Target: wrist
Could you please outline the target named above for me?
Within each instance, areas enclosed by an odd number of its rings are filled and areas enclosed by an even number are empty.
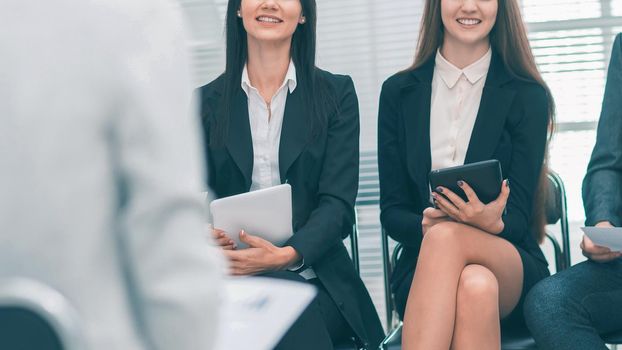
[[[503,221],[500,217],[500,219],[491,225],[490,226],[486,231],[496,235],[500,234],[504,229],[505,226]]]
[[[285,246],[279,249],[280,256],[279,261],[279,266],[282,268],[286,268],[293,265],[301,259],[300,255],[298,253],[293,247],[289,246]]]

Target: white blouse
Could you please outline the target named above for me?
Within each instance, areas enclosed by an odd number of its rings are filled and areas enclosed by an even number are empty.
[[[464,164],[465,159],[471,136],[478,112],[481,98],[492,55],[490,48],[485,55],[475,62],[461,70],[449,62],[437,50],[432,86],[430,121],[430,133],[431,165],[432,170]]]
[[[253,163],[251,191],[267,188],[281,184],[279,165],[279,150],[282,126],[288,93],[292,93],[296,88],[297,84],[296,71],[294,64],[290,61],[289,67],[282,85],[277,91],[268,105],[264,100],[257,89],[251,85],[246,65],[243,71],[241,85],[248,98],[248,108],[253,150]],[[312,268],[308,268],[298,273],[307,280],[317,277]],[[297,265],[289,270],[296,270],[304,266],[304,259]]]
[[[248,108],[253,150],[253,163],[251,191],[262,189],[281,184],[279,166],[279,146],[287,96],[295,90],[297,85],[295,65],[291,61],[283,83],[272,98],[270,104],[266,103],[257,89],[251,85],[246,65],[243,70],[241,86],[248,98]]]

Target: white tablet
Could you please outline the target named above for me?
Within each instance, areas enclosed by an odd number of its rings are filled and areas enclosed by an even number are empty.
[[[235,241],[239,248],[248,248],[246,244],[241,243],[239,239],[239,233],[242,229],[249,234],[258,236],[269,241],[280,248],[293,234],[292,223],[292,204],[291,187],[288,183],[268,188],[223,198],[212,201],[210,207],[213,227],[225,231],[230,238]]]

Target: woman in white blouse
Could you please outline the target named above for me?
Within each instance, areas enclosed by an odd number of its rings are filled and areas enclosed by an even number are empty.
[[[500,347],[500,324],[522,325],[522,300],[527,291],[538,281],[548,275],[547,263],[537,244],[543,233],[543,208],[536,195],[543,174],[548,128],[552,121],[554,107],[549,90],[536,69],[516,0],[426,0],[417,54],[412,67],[389,78],[383,85],[379,110],[379,163],[381,194],[381,221],[388,233],[405,246],[391,277],[397,308],[404,321],[403,342],[404,349],[495,349]],[[488,204],[481,203],[467,183],[458,183],[469,199],[465,202],[446,188],[428,189],[428,174],[430,170],[480,161],[498,158],[505,178],[498,199]],[[431,207],[430,196],[437,208]]]
[[[215,237],[229,259],[231,275],[258,275],[293,280],[314,285],[318,291],[317,298],[282,339],[276,349],[330,349],[345,342],[351,347],[375,349],[383,338],[383,330],[371,299],[341,240],[352,231],[354,220],[354,203],[358,186],[358,158],[359,121],[358,102],[351,77],[324,72],[315,66],[315,41],[316,9],[315,0],[229,0],[227,14],[227,65],[224,74],[201,89],[202,115],[207,149],[208,185],[218,198],[286,183],[292,186],[294,235],[280,248],[248,232],[240,233],[240,239],[249,245],[249,249],[236,249],[229,236],[239,233],[214,230]]]

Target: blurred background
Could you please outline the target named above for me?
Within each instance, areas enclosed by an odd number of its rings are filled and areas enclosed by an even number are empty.
[[[559,173],[566,185],[570,224],[572,264],[584,260],[579,248],[584,217],[581,195],[581,185],[595,140],[611,46],[615,34],[622,31],[622,0],[520,0],[524,18],[528,25],[530,41],[540,70],[552,90],[557,106],[557,130],[550,147],[550,163],[553,170]],[[377,172],[375,168],[376,124],[379,92],[383,81],[392,74],[409,66],[413,60],[423,6],[423,0],[318,0],[318,66],[331,72],[351,75],[357,88],[361,112],[361,186],[357,203],[360,239],[359,245],[362,277],[371,293],[383,323],[385,316],[377,184]],[[224,16],[227,0],[179,0],[186,11],[193,36],[192,47],[196,64],[196,87],[204,85],[224,71]],[[552,249],[545,244],[544,250],[552,263]]]

